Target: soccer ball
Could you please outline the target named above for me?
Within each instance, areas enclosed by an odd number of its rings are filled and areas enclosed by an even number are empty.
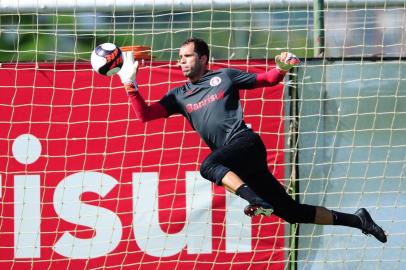
[[[104,43],[97,46],[93,51],[91,55],[91,63],[92,67],[97,73],[108,76],[111,76],[119,72],[123,64],[122,50],[114,44],[110,43]]]

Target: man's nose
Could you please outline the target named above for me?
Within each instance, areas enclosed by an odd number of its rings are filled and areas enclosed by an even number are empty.
[[[185,62],[184,58],[180,58],[177,63],[178,68],[179,67],[183,64],[185,64]]]

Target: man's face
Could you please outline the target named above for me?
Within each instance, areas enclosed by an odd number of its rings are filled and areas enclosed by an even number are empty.
[[[205,57],[200,57],[200,59],[198,55],[194,50],[194,46],[195,46],[193,42],[192,42],[182,46],[179,51],[179,57],[178,64],[180,67],[182,71],[185,76],[192,80],[200,78],[206,70]]]

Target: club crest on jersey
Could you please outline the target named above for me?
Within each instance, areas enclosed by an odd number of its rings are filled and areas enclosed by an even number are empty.
[[[215,77],[213,77],[210,81],[210,86],[218,86],[221,82],[221,78],[217,76]]]

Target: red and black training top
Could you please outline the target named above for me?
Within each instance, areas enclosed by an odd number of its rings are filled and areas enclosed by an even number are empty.
[[[169,115],[176,113],[180,113],[187,118],[192,126],[211,149],[214,149],[225,144],[241,131],[248,129],[243,120],[243,112],[240,102],[239,89],[249,89],[254,87],[256,79],[256,74],[246,73],[236,69],[227,68],[214,71],[208,71],[197,83],[188,82],[182,86],[169,91],[165,97],[159,101],[166,109]]]
[[[239,89],[251,89],[264,86],[273,86],[280,82],[285,75],[275,68],[268,72],[260,74],[250,73],[231,68],[226,68],[214,71],[207,71],[199,81],[194,83],[189,81],[183,85],[171,90],[157,103],[147,106],[139,93],[130,96],[133,107],[137,115],[141,120],[146,121],[162,117],[168,117],[173,114],[179,113],[186,117],[190,123],[193,129],[195,129],[208,146],[213,150],[228,143],[232,138],[241,132],[249,129],[243,120],[243,110],[240,102]]]

